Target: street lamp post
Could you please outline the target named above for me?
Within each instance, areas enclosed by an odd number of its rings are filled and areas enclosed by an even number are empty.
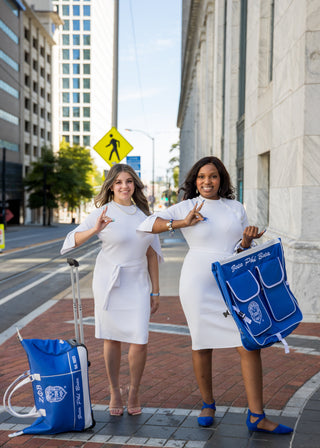
[[[144,134],[146,136],[152,140],[152,199],[153,197],[152,204],[152,211],[154,211],[155,193],[155,141],[154,137],[153,137],[144,131],[143,130],[133,129],[124,129],[127,131],[132,132],[136,132]]]

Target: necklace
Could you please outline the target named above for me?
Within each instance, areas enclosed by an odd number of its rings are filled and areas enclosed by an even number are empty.
[[[121,206],[114,201],[113,200],[113,204],[124,213],[128,215],[133,215],[135,214],[137,210],[137,206],[134,204],[133,204],[130,206],[123,206],[121,207]],[[122,207],[131,207],[132,206],[134,207],[134,211],[130,213],[128,212],[123,208]]]

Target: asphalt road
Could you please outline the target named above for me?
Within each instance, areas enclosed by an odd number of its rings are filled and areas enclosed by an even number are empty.
[[[75,227],[74,225],[61,225],[48,227],[16,227],[6,231],[6,247],[0,255],[0,332],[2,333],[28,314],[51,298],[56,296],[70,286],[70,268],[67,262],[67,255],[61,256],[60,251],[64,238],[69,231]],[[92,271],[97,253],[99,249],[99,243],[97,239],[93,239],[72,252],[70,256],[77,259],[82,264],[79,272],[80,278]]]

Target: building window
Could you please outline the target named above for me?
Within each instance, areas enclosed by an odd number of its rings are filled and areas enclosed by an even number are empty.
[[[74,92],[73,93],[73,103],[80,103],[80,93]]]
[[[24,99],[24,105],[25,109],[30,110],[30,99],[26,97]]]
[[[25,123],[25,132],[28,132],[29,134],[30,130],[30,122],[26,120]]]
[[[40,113],[41,118],[45,118],[45,109],[43,108],[41,108]]]
[[[86,132],[90,132],[90,121],[84,121],[83,124],[83,131]]]
[[[47,118],[48,122],[50,122],[51,124],[52,117],[50,112],[47,112]]]
[[[38,83],[37,82],[33,82],[33,91],[37,93],[38,91]]]
[[[70,29],[70,21],[68,20],[64,20],[63,31],[69,31]]]
[[[79,31],[80,29],[80,20],[73,20],[73,30],[75,31]]]
[[[84,107],[83,110],[83,117],[90,117],[90,107]]]
[[[4,52],[0,49],[0,60],[2,60],[12,68],[17,71],[19,71],[19,64],[16,62]]]
[[[73,89],[80,89],[80,79],[78,78],[73,78]]]
[[[80,74],[80,64],[73,64],[73,74]]]
[[[17,35],[0,19],[0,28],[13,42],[17,44],[19,43],[19,39]]]
[[[50,64],[51,64],[51,55],[49,54],[47,54],[47,63]]]
[[[69,45],[70,43],[70,36],[68,34],[64,34],[63,36],[62,34],[62,44],[65,45]]]
[[[38,49],[38,42],[37,38],[33,37],[32,43],[33,47],[33,48]]]
[[[80,36],[79,34],[75,34],[74,36],[73,34],[73,45],[75,46],[79,46],[80,44]]]
[[[62,63],[62,70],[63,74],[69,74],[70,72],[70,68],[69,64],[64,63],[63,65]]]
[[[31,87],[30,86],[30,77],[27,75],[26,74],[24,78],[25,80],[25,86]]]
[[[90,60],[90,50],[88,49],[84,49],[83,52],[83,59],[86,60]]]
[[[6,92],[12,96],[16,98],[19,98],[19,91],[8,84],[2,80],[0,80],[0,89],[4,90]]]
[[[62,127],[64,132],[69,132],[70,128],[70,126],[69,121],[63,121],[62,123]]]
[[[80,117],[80,107],[73,107],[73,117]]]
[[[42,88],[41,87],[40,92],[41,97],[43,97],[44,99],[45,95],[45,90],[46,89]]]
[[[51,75],[49,74],[47,74],[47,81],[50,85],[51,81]]]
[[[69,143],[70,141],[70,137],[67,135],[63,135],[62,138],[65,142]]]
[[[86,16],[90,16],[91,14],[91,9],[90,5],[83,5],[83,15]]]
[[[73,52],[73,60],[80,60],[80,50],[78,49],[74,49],[72,50]]]
[[[90,93],[83,93],[83,102],[86,103],[90,103]]]
[[[29,52],[25,51],[24,54],[24,61],[29,64],[30,62],[30,56]]]
[[[38,151],[38,147],[37,146],[33,146],[33,156],[35,156],[36,158]]]
[[[34,59],[33,58],[33,62],[32,66],[33,64],[33,68],[36,72],[38,69],[38,62]]]
[[[83,20],[83,30],[86,31],[90,31],[91,29],[91,21],[89,20]]]
[[[83,136],[83,145],[86,146],[90,146],[90,136]]]
[[[91,43],[91,36],[89,35],[83,35],[83,45],[90,45]]]
[[[73,16],[80,16],[80,6],[78,5],[73,5]]]
[[[62,95],[62,99],[63,103],[70,103],[70,93],[66,92],[63,92]]]
[[[78,135],[74,135],[73,138],[73,144],[75,145],[79,145],[80,141],[80,136]]]
[[[42,127],[40,130],[40,137],[44,139],[45,137],[45,131]]]
[[[50,103],[51,103],[51,94],[49,93],[47,93],[47,102]]]
[[[42,45],[40,48],[40,54],[43,58],[45,55],[45,49]]]
[[[86,74],[90,74],[91,70],[90,69],[90,64],[83,64],[83,73]]]
[[[84,78],[83,81],[83,88],[86,89],[90,89],[90,78]]]
[[[30,144],[29,143],[25,143],[25,154],[28,155],[30,154]]]
[[[24,28],[24,36],[27,41],[30,41],[30,33],[29,28],[28,30],[25,26]]]
[[[68,107],[63,107],[62,109],[62,113],[63,117],[69,117],[70,115],[70,108]]]
[[[37,125],[33,125],[33,135],[37,136],[38,132],[38,126]]]
[[[43,67],[41,67],[40,70],[40,75],[43,79],[45,75],[45,71]]]
[[[70,83],[69,78],[63,78],[62,81],[62,85],[63,89],[69,89],[70,85]]]
[[[33,103],[33,112],[34,114],[38,114],[38,104],[37,103]]]
[[[80,130],[80,122],[78,121],[73,121],[73,132],[79,132]]]
[[[51,132],[48,131],[47,134],[47,140],[50,141],[51,141]]]
[[[63,60],[69,60],[70,58],[70,51],[68,49],[64,49],[63,48],[62,53]]]
[[[70,13],[69,6],[70,5],[62,5],[62,15],[65,16],[69,16],[69,11]]]

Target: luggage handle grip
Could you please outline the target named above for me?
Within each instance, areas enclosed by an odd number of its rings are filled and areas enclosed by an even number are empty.
[[[5,392],[3,399],[3,405],[6,411],[12,415],[16,417],[24,418],[31,417],[39,417],[43,415],[43,413],[41,410],[37,410],[35,406],[27,413],[19,413],[14,410],[11,404],[11,397],[15,391],[27,384],[33,381],[32,374],[31,376],[29,371],[25,372],[13,381],[10,385]]]
[[[79,267],[79,262],[75,259],[71,258],[67,258],[67,261],[70,266]]]

